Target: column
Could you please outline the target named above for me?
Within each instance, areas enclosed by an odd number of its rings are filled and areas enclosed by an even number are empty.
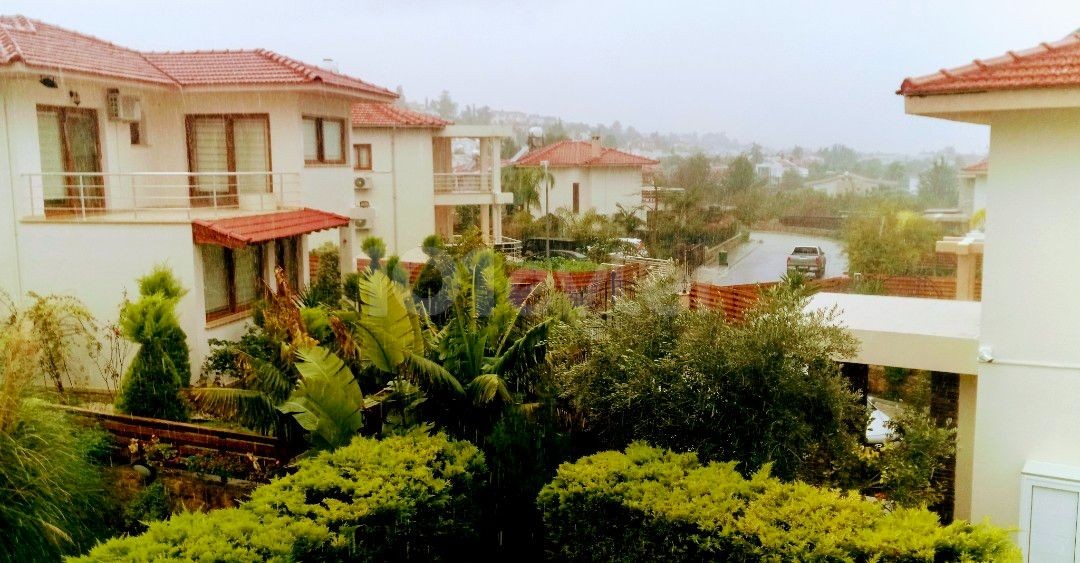
[[[311,276],[311,253],[309,235],[302,235],[300,238],[298,262],[300,281],[299,279],[300,286],[306,286],[310,284]]]
[[[976,254],[964,253],[966,254],[957,254],[956,287],[955,299],[969,301],[975,299],[976,263]]]
[[[274,240],[263,246],[265,270],[264,277],[265,282],[270,291],[275,292],[278,290],[276,275],[277,263],[277,246],[280,241]]]
[[[348,274],[357,272],[356,245],[355,241],[356,237],[355,231],[351,224],[338,228],[340,241],[339,254],[339,264],[341,275],[344,276]]]
[[[490,244],[492,242],[491,237],[491,205],[480,205],[480,220],[481,224],[480,226],[482,235],[485,242]]]

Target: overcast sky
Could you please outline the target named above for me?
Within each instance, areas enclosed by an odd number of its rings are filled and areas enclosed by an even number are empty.
[[[73,0],[0,0],[0,13],[19,14],[82,31],[135,49],[156,50],[265,47],[313,63],[332,56],[345,73],[391,88],[401,85],[409,99],[435,97],[445,88],[459,102],[559,116],[589,123],[620,121],[644,131],[722,131],[735,138],[780,148],[798,144],[815,148],[839,142],[864,150],[914,152],[952,146],[965,151],[985,151],[989,134],[984,127],[905,116],[896,89],[905,76],[923,74],[1060,38],[1080,27],[1080,3],[1076,0],[747,0],[680,1],[536,0],[530,2],[450,0],[381,1],[265,0],[260,2]]]

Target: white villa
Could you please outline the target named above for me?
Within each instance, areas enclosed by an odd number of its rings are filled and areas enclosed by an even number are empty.
[[[956,253],[963,264],[983,253],[982,301],[950,301],[855,295],[817,294],[813,307],[840,306],[844,311],[843,321],[863,343],[853,362],[933,370],[935,398],[956,401],[957,442],[954,513],[959,517],[1013,527],[1028,562],[1076,561],[1080,553],[1080,364],[1080,299],[1075,287],[1079,266],[1071,266],[1080,227],[1073,215],[1080,206],[1080,34],[1062,40],[905,81],[900,88],[908,114],[990,126],[990,166],[982,173],[988,210],[984,240],[977,234],[943,240],[937,249]]]
[[[882,190],[891,190],[897,188],[897,183],[885,180],[868,178],[854,173],[846,172],[806,184],[810,188],[832,196],[853,194],[862,195]]]
[[[241,333],[262,279],[272,284],[274,267],[281,266],[297,284],[308,279],[307,249],[329,240],[342,245],[342,268],[355,269],[357,228],[373,212],[361,204],[380,189],[356,188],[358,155],[350,125],[354,103],[391,103],[397,96],[384,88],[266,50],[162,52],[140,52],[22,16],[0,16],[0,213],[0,290],[19,297],[29,292],[71,294],[81,298],[100,319],[115,319],[122,296],[135,292],[137,278],[164,261],[190,291],[181,304],[181,322],[191,342],[193,366],[201,365],[210,338],[234,338]],[[432,230],[433,219],[407,226],[408,244]],[[412,196],[403,193],[396,203],[407,208]],[[376,148],[373,162],[379,167],[382,156]],[[386,204],[376,198],[375,211]]]
[[[638,208],[643,202],[643,169],[658,164],[658,161],[612,148],[603,146],[598,136],[593,136],[590,141],[578,141],[568,140],[555,143],[531,151],[511,163],[516,166],[534,167],[546,165],[555,181],[548,194],[551,212],[561,208],[577,214],[591,209],[601,214],[608,215],[615,213],[620,205],[628,209]],[[539,208],[533,211],[538,216],[546,215],[549,211],[545,206],[545,195],[541,193]]]
[[[502,235],[502,213],[504,205],[513,203],[513,194],[501,190],[501,140],[513,134],[510,126],[479,126],[457,125],[442,119],[387,103],[363,102],[352,106],[352,145],[357,197],[364,215],[357,224],[361,235],[377,235],[385,241],[389,252],[399,254],[406,261],[421,262],[426,260],[419,248],[424,237],[435,231],[447,239],[453,238],[456,206],[480,205],[481,230],[490,243],[497,245],[512,242]],[[464,169],[455,169],[453,158],[455,145],[462,141],[477,148],[476,160]]]
[[[764,158],[761,162],[755,165],[755,171],[756,175],[772,185],[779,185],[785,172],[792,171],[802,178],[809,176],[809,169],[781,156],[769,156]]]
[[[960,211],[970,217],[977,212],[986,208],[987,202],[987,182],[989,167],[989,159],[984,159],[974,164],[963,168],[959,172],[959,205]]]

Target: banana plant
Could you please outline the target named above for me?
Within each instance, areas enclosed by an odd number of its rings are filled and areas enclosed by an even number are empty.
[[[318,346],[298,350],[296,368],[300,375],[299,382],[287,401],[277,407],[278,412],[293,418],[308,434],[309,440],[313,446],[323,449],[332,449],[348,444],[363,426],[364,397],[356,378],[340,358],[324,348]]]

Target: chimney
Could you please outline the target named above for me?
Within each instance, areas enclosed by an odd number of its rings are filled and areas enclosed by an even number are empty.
[[[602,153],[602,149],[601,138],[599,135],[591,135],[591,141],[590,152],[591,158],[596,158],[600,157]]]
[[[339,68],[337,64],[333,58],[323,58],[323,66],[328,69],[336,73],[340,72]]]

